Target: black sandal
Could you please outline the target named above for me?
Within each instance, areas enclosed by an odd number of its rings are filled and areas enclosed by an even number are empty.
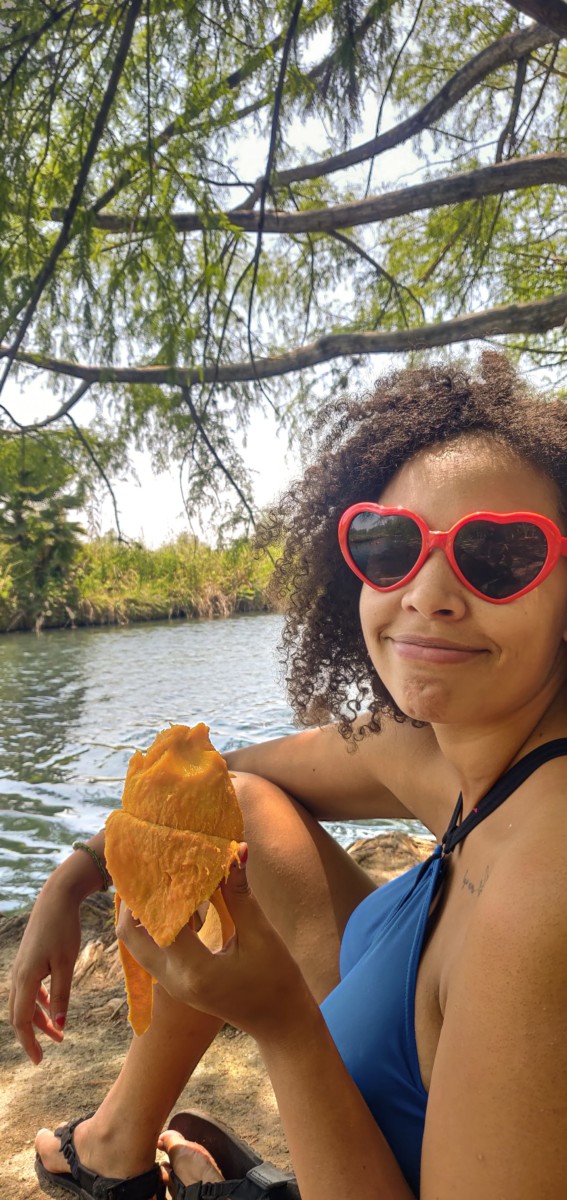
[[[166,1192],[160,1169],[157,1164],[145,1173],[128,1179],[119,1179],[102,1177],[84,1167],[79,1158],[75,1147],[73,1138],[75,1127],[89,1117],[81,1117],[56,1129],[54,1134],[60,1138],[61,1149],[70,1168],[70,1174],[48,1171],[44,1166],[38,1154],[36,1154],[35,1169],[42,1190],[58,1200],[66,1193],[71,1193],[83,1200],[150,1200],[155,1197],[159,1200],[165,1200]]]
[[[211,1154],[226,1180],[213,1183],[202,1181],[185,1186],[175,1173],[171,1172],[170,1186],[173,1190],[174,1200],[221,1200],[228,1197],[240,1200],[300,1200],[300,1194],[294,1176],[281,1171],[272,1164],[263,1160],[253,1149],[227,1126],[210,1114],[200,1110],[192,1110],[176,1114],[169,1123],[168,1128],[179,1132],[187,1140],[200,1144]]]

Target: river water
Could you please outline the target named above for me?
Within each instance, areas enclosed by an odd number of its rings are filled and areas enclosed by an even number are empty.
[[[0,636],[0,912],[14,911],[30,903],[51,870],[66,857],[74,840],[88,838],[102,825],[109,810],[119,804],[129,758],[137,748],[146,749],[158,731],[171,723],[208,723],[216,749],[225,750],[295,731],[280,677],[276,650],[282,619],[277,615],[245,615],[224,620],[163,623]],[[387,827],[382,821],[328,826],[343,844]]]

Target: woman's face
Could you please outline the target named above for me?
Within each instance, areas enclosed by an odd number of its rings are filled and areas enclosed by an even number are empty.
[[[549,703],[567,673],[567,559],[563,558],[545,581],[529,593],[507,604],[492,604],[470,592],[455,575],[443,551],[434,549],[416,576],[406,585],[385,595],[363,583],[360,600],[361,627],[373,665],[401,710],[412,718],[435,723],[481,724],[509,716],[527,706]],[[379,497],[367,497],[385,505],[407,507],[421,516],[432,530],[448,530],[459,518],[477,511],[531,511],[547,516],[562,528],[556,491],[552,482],[498,443],[472,435],[422,451],[401,468]]]

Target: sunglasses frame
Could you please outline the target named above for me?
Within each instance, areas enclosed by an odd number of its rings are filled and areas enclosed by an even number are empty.
[[[338,529],[339,545],[345,561],[357,577],[373,589],[384,594],[397,590],[407,584],[416,576],[433,549],[438,548],[443,550],[457,578],[470,592],[489,603],[498,604],[510,603],[531,591],[546,579],[562,556],[567,556],[567,537],[563,537],[559,529],[551,519],[536,513],[524,511],[507,513],[498,513],[487,511],[474,512],[461,518],[447,531],[431,531],[423,519],[413,511],[400,506],[390,507],[368,502],[354,504],[348,507],[340,518]],[[508,597],[498,598],[489,597],[479,590],[462,574],[454,555],[454,541],[460,530],[469,523],[478,520],[490,521],[500,525],[521,522],[533,524],[544,533],[547,545],[547,555],[540,572],[530,583]],[[413,520],[420,531],[422,539],[422,548],[414,566],[400,581],[387,587],[382,587],[368,579],[357,566],[351,554],[348,543],[348,535],[353,519],[363,511],[384,516],[405,516]]]

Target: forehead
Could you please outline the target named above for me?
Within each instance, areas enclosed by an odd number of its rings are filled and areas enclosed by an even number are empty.
[[[498,512],[531,511],[546,515],[557,523],[559,519],[559,501],[554,483],[536,468],[496,440],[472,435],[432,446],[420,452],[402,466],[380,495],[380,503],[411,508],[426,520],[431,528],[447,528],[465,514],[481,510]]]

